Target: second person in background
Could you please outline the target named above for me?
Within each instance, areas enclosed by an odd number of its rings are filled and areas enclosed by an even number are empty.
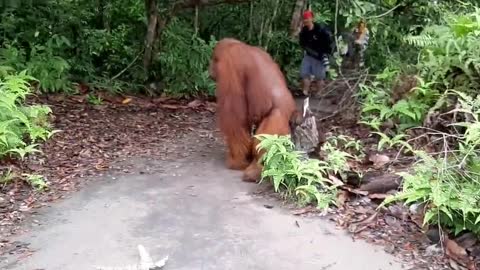
[[[304,56],[301,64],[300,75],[302,79],[302,90],[304,95],[309,96],[311,88],[313,88],[315,92],[319,92],[323,88],[329,63],[328,59],[332,49],[332,36],[329,30],[325,27],[314,21],[313,11],[308,10],[303,13],[303,23],[304,25],[299,35],[300,46],[304,49]]]

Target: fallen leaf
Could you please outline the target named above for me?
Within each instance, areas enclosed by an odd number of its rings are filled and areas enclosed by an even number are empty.
[[[349,197],[349,193],[348,192],[344,190],[340,190],[337,195],[337,206],[340,208],[344,206]]]
[[[358,221],[353,222],[352,221],[348,227],[348,230],[352,233],[359,233],[359,232],[364,230],[365,229],[377,218],[378,214],[378,212],[376,212],[371,215]]]
[[[447,255],[451,256],[460,257],[464,257],[468,256],[468,255],[465,249],[459,245],[453,240],[446,238],[445,244],[446,250]]]
[[[340,188],[348,191],[354,194],[365,196],[369,194],[368,191],[364,191],[357,189],[352,188],[348,186],[341,186]]]
[[[331,182],[333,185],[342,186],[345,184],[339,179],[333,175],[329,174],[328,177],[328,178]]]
[[[317,211],[318,210],[312,207],[304,207],[306,208],[297,209],[293,211],[292,212],[293,215],[300,215],[308,213]]]
[[[367,196],[371,199],[384,199],[388,197],[390,195],[386,194],[378,193],[373,193],[375,194],[370,194]]]
[[[196,108],[202,105],[202,102],[201,101],[196,99],[197,100],[194,100],[188,103],[187,106],[190,108]]]
[[[462,247],[455,242],[457,241],[452,240],[447,237],[446,237],[444,242],[445,250],[446,255],[450,258],[457,263],[463,265],[461,266],[466,266],[470,264],[470,261],[468,257],[467,251]]]
[[[163,96],[156,98],[152,99],[152,102],[156,104],[159,104],[167,101],[171,99],[170,98],[166,96],[161,95]]]
[[[125,98],[124,100],[123,98],[122,104],[126,104],[130,103],[132,99],[130,98]]]
[[[166,109],[174,109],[174,110],[187,108],[187,107],[183,105],[167,104],[161,104],[160,107]]]
[[[475,246],[479,241],[478,237],[474,234],[470,232],[468,233],[466,233],[456,238],[455,241],[461,246],[466,249],[469,249]]]
[[[71,99],[79,103],[84,103],[86,98],[86,94],[82,95],[72,96]]]
[[[414,245],[413,247],[412,243],[408,242],[409,243],[405,243],[403,247],[405,250],[412,250],[414,249]]]
[[[214,113],[216,112],[216,103],[212,102],[208,102],[206,103],[207,107],[206,105],[206,110],[211,112]]]

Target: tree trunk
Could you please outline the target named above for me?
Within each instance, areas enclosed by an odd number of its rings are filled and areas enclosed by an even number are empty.
[[[296,0],[294,10],[293,10],[291,22],[290,27],[290,36],[292,37],[296,37],[299,33],[302,21],[302,11],[303,11],[306,4],[306,0]]]
[[[196,5],[195,8],[194,26],[194,31],[195,35],[197,35],[199,30],[199,5]]]
[[[304,153],[304,158],[308,157],[308,154],[314,152],[317,148],[320,142],[320,135],[316,124],[316,120],[314,115],[311,111],[309,105],[309,98],[306,98],[303,103],[302,116],[297,118],[293,123],[291,118],[292,140],[295,146],[295,149]]]
[[[254,28],[254,0],[252,0],[249,5],[250,10],[249,19],[249,26],[248,37],[248,41],[250,42],[252,41],[252,37]]]
[[[148,25],[147,26],[147,32],[145,38],[145,46],[143,62],[144,69],[147,74],[151,73],[150,72],[150,67],[152,63],[153,59],[154,52],[155,42],[158,36],[159,16],[157,7],[156,0],[145,0],[145,5]]]
[[[277,12],[278,10],[280,5],[280,1],[278,0],[276,0],[274,4],[274,9],[270,21],[269,19],[268,30],[266,35],[266,39],[264,47],[266,51],[268,48],[271,38],[271,34],[273,30],[273,25],[275,18],[276,20]]]
[[[111,31],[109,17],[107,14],[106,6],[107,4],[105,0],[98,0],[98,4],[97,23],[97,28],[100,29],[104,29],[108,31],[109,32]]]

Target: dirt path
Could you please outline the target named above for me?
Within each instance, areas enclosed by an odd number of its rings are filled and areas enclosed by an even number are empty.
[[[1,259],[0,269],[30,270],[34,269],[55,270],[79,270],[94,269],[93,265],[110,266],[124,266],[138,262],[137,244],[144,245],[155,260],[170,256],[166,269],[178,270],[213,269],[309,270],[327,269],[332,270],[356,269],[361,270],[402,269],[392,256],[380,251],[380,247],[367,244],[361,241],[355,242],[343,232],[335,229],[333,224],[318,218],[305,218],[294,216],[275,199],[255,194],[262,186],[240,182],[240,173],[224,169],[221,149],[211,150],[207,148],[192,153],[189,157],[167,161],[133,159],[121,164],[121,168],[129,168],[130,174],[109,173],[99,178],[84,189],[50,208],[43,208],[29,220],[28,232],[18,236],[13,240],[29,244],[34,253],[27,257],[9,256]],[[195,139],[188,137],[177,144],[183,145]]]

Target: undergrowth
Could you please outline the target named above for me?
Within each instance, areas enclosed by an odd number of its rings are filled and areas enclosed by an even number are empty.
[[[262,173],[262,181],[269,180],[273,185],[274,191],[283,193],[286,198],[293,198],[301,205],[313,203],[322,209],[326,209],[331,205],[336,203],[336,189],[339,185],[328,178],[329,176],[342,175],[351,170],[349,166],[349,161],[360,158],[362,151],[362,145],[358,142],[347,136],[330,137],[321,149],[325,157],[324,160],[314,159],[310,159],[302,152],[295,150],[295,147],[289,136],[267,135],[263,134],[255,136],[261,141],[257,148],[266,152],[263,156],[262,162],[264,167]],[[347,151],[353,151],[349,154]]]
[[[416,84],[405,91],[399,96],[395,94],[394,80],[401,71],[397,69],[393,72],[387,69],[376,77],[374,81],[363,86],[360,95],[362,102],[362,122],[376,130],[381,139],[377,149],[400,146],[410,150],[418,160],[409,173],[400,173],[403,178],[402,191],[386,199],[382,205],[401,200],[407,204],[419,203],[425,206],[424,217],[424,225],[437,225],[456,235],[467,230],[480,236],[480,165],[480,153],[478,147],[480,143],[480,97],[477,90],[480,82],[480,10],[476,9],[473,13],[459,14],[447,14],[442,24],[427,26],[420,35],[406,37],[403,41],[420,49],[418,63],[413,67],[416,71]],[[414,149],[409,143],[421,138],[426,138],[427,145]],[[418,130],[424,129],[426,134],[410,133],[412,127]]]
[[[27,96],[31,94],[31,90],[29,82],[35,79],[24,72],[14,73],[11,68],[5,67],[0,67],[1,72],[0,79],[0,159],[6,157],[18,157],[22,159],[28,154],[32,153],[39,152],[38,147],[39,143],[48,139],[56,132],[51,130],[48,118],[51,110],[48,106],[42,105],[26,105],[24,102]]]

